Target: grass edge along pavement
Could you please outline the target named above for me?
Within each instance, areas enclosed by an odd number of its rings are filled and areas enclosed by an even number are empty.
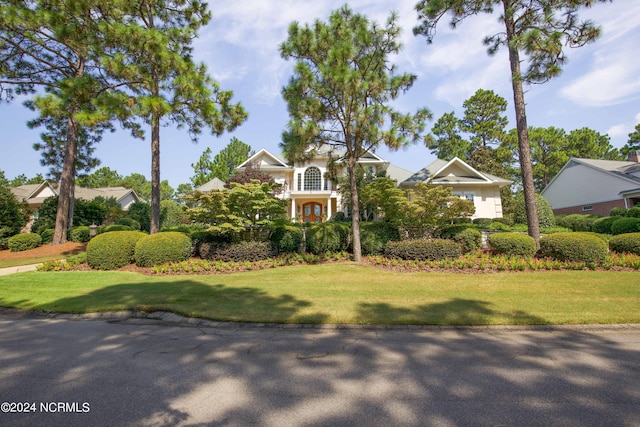
[[[46,312],[71,313],[87,313],[120,311],[169,312],[184,316],[227,322],[382,325],[519,325],[640,323],[640,276],[633,272],[601,271],[561,271],[526,273],[461,274],[439,273],[397,273],[349,262],[304,265],[221,275],[148,276],[130,272],[111,272],[79,271],[50,273],[38,272],[23,273],[0,277],[0,306]]]

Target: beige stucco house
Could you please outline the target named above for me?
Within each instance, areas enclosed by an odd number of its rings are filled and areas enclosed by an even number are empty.
[[[629,208],[640,203],[640,166],[637,155],[633,154],[627,161],[598,160],[578,158],[571,158],[551,181],[541,193],[550,204],[555,214],[570,214],[574,213],[608,215],[614,207]]]
[[[275,182],[282,185],[282,190],[278,196],[288,202],[287,211],[290,218],[297,221],[314,223],[324,221],[332,217],[336,212],[345,212],[347,206],[342,203],[341,196],[335,185],[327,176],[327,162],[332,157],[339,162],[345,156],[343,151],[325,145],[314,151],[313,157],[308,162],[291,164],[281,155],[272,154],[265,149],[260,150],[237,168],[240,172],[250,164],[258,166],[262,172],[266,172],[272,176]],[[375,173],[386,171],[387,176],[399,182],[411,176],[412,172],[392,165],[373,153],[368,153],[360,158],[359,162],[368,172]]]
[[[454,195],[469,200],[474,204],[476,211],[472,218],[501,218],[503,214],[500,189],[511,184],[512,181],[479,171],[472,167],[457,157],[449,161],[438,159],[402,182],[399,187],[409,190],[419,182],[427,182],[433,185],[439,185],[450,187]]]

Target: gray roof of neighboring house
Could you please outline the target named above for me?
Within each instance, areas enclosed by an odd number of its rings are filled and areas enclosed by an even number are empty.
[[[222,190],[226,189],[225,186],[225,182],[216,177],[213,178],[213,179],[202,185],[195,188],[195,191],[208,192],[208,191],[217,190]]]
[[[586,166],[634,183],[640,184],[640,163],[632,161],[600,160],[598,159],[571,158],[542,191],[543,196],[547,189],[553,184],[556,179],[564,170],[577,164],[581,164]],[[633,188],[627,191],[635,191]]]
[[[104,199],[113,198],[119,201],[131,193],[136,200],[140,200],[140,197],[136,194],[134,190],[121,187],[89,188],[75,187],[75,198],[90,201],[98,197],[103,197]],[[52,189],[55,194],[58,194],[58,185],[53,185],[47,181],[40,184],[28,184],[10,188],[12,192],[19,200],[27,202],[38,204],[43,202],[46,197],[33,197],[38,190],[43,187],[48,186]]]
[[[501,186],[511,184],[512,181],[479,171],[468,165],[460,159],[455,158],[451,161],[446,161],[441,159],[437,159],[427,166],[404,180],[401,184],[403,186],[411,186],[417,183],[430,181],[433,184],[454,184],[477,183],[485,183],[490,182]],[[469,169],[470,175],[448,175],[444,176],[436,175],[446,166],[453,161],[458,161]]]
[[[414,173],[410,171],[396,166],[392,164],[389,164],[386,169],[386,173],[388,177],[396,181],[398,185],[413,175]]]

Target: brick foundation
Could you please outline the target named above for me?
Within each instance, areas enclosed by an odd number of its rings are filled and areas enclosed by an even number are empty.
[[[588,206],[586,205],[582,205],[564,208],[557,209],[553,209],[554,214],[558,215],[577,214],[595,214],[605,216],[609,216],[611,210],[616,207],[625,208],[625,204],[624,200],[620,199],[606,202],[596,203],[592,203],[588,205],[593,208],[590,210],[583,210],[583,206]]]

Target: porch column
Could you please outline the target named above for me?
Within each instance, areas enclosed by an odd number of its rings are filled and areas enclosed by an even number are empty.
[[[295,207],[296,205],[295,200],[293,197],[291,200],[291,218],[292,220],[295,219]]]
[[[330,220],[332,215],[331,198],[330,196],[327,201],[327,220]]]

